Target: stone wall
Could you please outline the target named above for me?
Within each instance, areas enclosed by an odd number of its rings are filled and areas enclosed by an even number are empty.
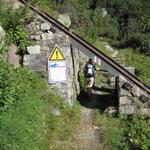
[[[127,81],[124,77],[120,76],[119,75],[118,82],[118,89],[119,107],[119,111],[122,116],[135,115],[139,116],[143,116],[150,117],[150,95],[146,93],[146,92],[130,82]]]
[[[28,54],[24,56],[23,61],[23,65],[39,74],[46,79],[48,78],[47,67],[48,57],[56,44],[60,47],[65,58],[67,63],[67,82],[63,83],[61,83],[51,84],[51,87],[55,89],[56,88],[65,99],[67,103],[71,106],[72,106],[74,101],[76,97],[76,92],[78,92],[79,86],[77,77],[78,67],[79,66],[76,56],[77,58],[77,51],[73,51],[72,48],[69,37],[65,34],[51,25],[51,24],[47,22],[42,18],[38,15],[36,15],[33,21],[29,23],[31,24],[26,25],[26,29],[29,33],[29,40],[32,41],[32,45],[28,46],[27,48]]]

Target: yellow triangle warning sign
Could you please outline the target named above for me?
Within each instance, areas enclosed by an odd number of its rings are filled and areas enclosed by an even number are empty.
[[[57,46],[55,46],[54,49],[53,49],[51,54],[48,59],[50,60],[48,61],[54,61],[65,60],[65,59],[59,47]]]

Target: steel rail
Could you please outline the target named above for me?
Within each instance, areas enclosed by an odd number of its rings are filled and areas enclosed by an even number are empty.
[[[145,91],[149,94],[150,94],[150,87],[149,87],[146,85],[134,75],[127,71],[127,70],[117,63],[112,59],[106,55],[98,49],[92,45],[88,42],[86,41],[81,37],[75,33],[71,32],[69,29],[48,14],[42,11],[37,9],[37,8],[30,4],[28,4],[30,9],[35,12],[49,22],[59,29],[65,33],[73,39],[79,43],[93,53],[98,57],[108,64],[113,68],[117,70],[120,74],[133,83],[137,86],[144,90]],[[29,2],[25,0],[19,0],[21,3],[26,4]]]

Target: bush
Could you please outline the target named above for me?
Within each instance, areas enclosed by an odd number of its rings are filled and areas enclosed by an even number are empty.
[[[126,132],[127,134],[127,138],[132,149],[145,150],[149,150],[150,146],[150,140],[149,142],[150,136],[150,131],[149,127],[150,125],[150,121],[145,119],[139,118],[130,118],[132,119],[127,122],[127,127],[128,127]]]
[[[27,32],[26,32],[24,27],[27,21],[30,21],[31,18],[29,17],[27,17],[28,9],[28,7],[22,7],[18,9],[14,10],[10,7],[6,6],[6,4],[2,2],[0,2],[0,9],[1,7],[0,16],[1,24],[8,34],[7,35],[7,41],[8,43],[11,42],[15,43],[19,48],[18,52],[22,57],[26,52],[26,47],[29,45],[28,36]]]
[[[128,21],[127,32],[124,36],[125,44],[126,47],[132,47],[140,52],[145,54],[148,55],[150,54],[150,46],[149,41],[150,35],[148,34],[150,27],[149,22],[150,22],[148,18],[146,19],[143,18],[145,17],[138,19],[131,19],[131,17]]]
[[[8,33],[9,39],[19,47],[18,53],[22,56],[27,53],[26,48],[29,44],[28,35],[28,34],[23,27],[19,26],[15,27],[17,28],[10,29]]]
[[[27,17],[28,7],[22,7],[18,9],[14,10],[10,7],[9,7],[4,3],[1,1],[0,2],[0,22],[3,27],[6,31],[10,31],[8,30],[16,28],[16,26],[23,26]]]

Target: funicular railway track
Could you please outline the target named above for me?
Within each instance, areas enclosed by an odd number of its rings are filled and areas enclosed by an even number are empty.
[[[30,9],[39,15],[52,24],[57,28],[64,32],[65,33],[69,36],[74,40],[76,41],[93,53],[95,55],[101,59],[117,71],[118,71],[120,75],[124,76],[126,79],[130,81],[137,86],[145,91],[149,94],[150,94],[150,87],[149,87],[146,85],[134,75],[129,72],[124,68],[106,55],[98,49],[95,47],[78,35],[70,31],[69,30],[69,29],[52,17],[48,14],[42,11],[37,9],[37,8],[32,5],[29,4]],[[25,4],[29,1],[23,0],[18,0],[23,4]]]

